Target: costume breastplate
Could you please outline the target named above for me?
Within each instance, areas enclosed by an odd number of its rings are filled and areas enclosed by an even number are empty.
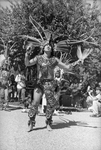
[[[58,63],[56,59],[54,58],[56,57],[48,58],[50,59],[46,59],[42,56],[39,56],[38,59],[38,78],[45,79],[53,79],[54,77],[54,69],[55,67]]]

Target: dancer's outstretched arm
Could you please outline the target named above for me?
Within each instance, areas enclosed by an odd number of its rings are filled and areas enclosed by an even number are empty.
[[[30,60],[29,61],[29,57],[28,53],[25,53],[25,65],[27,66],[31,66],[36,64],[37,60],[37,58],[36,57]]]
[[[79,63],[79,60],[73,63],[67,65],[59,60],[60,59],[57,59],[58,63],[58,66],[62,69],[68,72],[69,73],[74,74],[72,71],[72,67]]]

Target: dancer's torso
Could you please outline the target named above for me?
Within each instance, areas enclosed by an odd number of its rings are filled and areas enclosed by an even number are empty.
[[[43,56],[42,54],[41,56],[37,56],[37,78],[40,79],[44,80],[45,79],[53,80],[54,78],[54,68],[56,67],[58,63],[55,57],[53,57],[48,59]]]

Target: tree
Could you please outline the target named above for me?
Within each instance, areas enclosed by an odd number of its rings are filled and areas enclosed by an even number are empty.
[[[76,54],[77,52],[77,45],[81,46],[81,50],[84,51],[85,48],[93,49],[93,51],[91,55],[85,60],[83,65],[78,67],[80,72],[80,68],[87,69],[85,70],[90,72],[91,71],[87,70],[89,65],[92,71],[93,70],[98,70],[98,67],[94,65],[94,59],[98,54],[99,53],[99,58],[97,62],[100,66],[100,50],[101,48],[99,46],[101,43],[100,37],[101,35],[101,24],[98,19],[99,14],[100,16],[100,12],[97,6],[96,1],[93,2],[93,7],[91,7],[89,3],[85,4],[80,0],[31,0],[25,1],[27,0],[22,0],[20,4],[16,2],[16,3],[9,2],[11,3],[11,8],[13,9],[6,8],[5,10],[4,8],[0,9],[0,32],[0,36],[4,41],[6,43],[10,40],[12,41],[11,46],[14,44],[13,48],[11,49],[10,50],[9,54],[12,59],[12,63],[15,63],[24,64],[24,55],[25,51],[24,44],[24,40],[20,38],[19,39],[20,35],[39,36],[29,19],[30,14],[31,15],[33,19],[39,23],[43,28],[45,30],[47,30],[53,34],[53,37],[55,37],[57,41],[55,42],[58,42],[64,39],[63,43],[60,42],[61,47],[61,51],[56,52],[57,57],[60,57],[65,63],[68,58],[69,58],[71,63],[72,62],[78,59]],[[66,41],[67,45],[65,49],[64,48],[64,44]],[[97,52],[98,48],[99,50],[97,54]],[[36,55],[38,51],[34,54]]]

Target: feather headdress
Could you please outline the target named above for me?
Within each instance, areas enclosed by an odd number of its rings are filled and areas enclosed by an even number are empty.
[[[34,37],[26,35],[22,35],[20,36],[24,39],[27,39],[28,41],[28,43],[27,48],[31,47],[33,44],[33,47],[39,47],[43,48],[45,45],[50,44],[51,40],[51,32],[48,31],[43,29],[40,24],[35,21],[30,14],[29,21],[30,21],[37,32],[39,36],[39,38]]]
[[[44,29],[39,23],[35,21],[35,18],[34,20],[30,14],[29,19],[29,20],[37,32],[39,36],[38,36],[39,38],[31,36],[25,35],[21,35],[22,38],[27,40],[27,49],[33,46],[34,47],[38,47],[42,48],[46,45],[49,44],[54,47],[54,51],[57,51],[68,52],[68,48],[70,47],[70,44],[74,44],[74,43],[67,40],[67,38],[66,36],[64,40],[63,35],[54,35],[54,33],[53,33],[48,30],[44,30]],[[81,48],[79,45],[77,51],[77,56],[79,60],[77,61],[81,61],[83,64],[84,59],[88,58],[87,57],[92,51],[88,49],[84,50],[84,51],[82,54]]]
[[[93,49],[85,49],[82,53],[81,48],[81,46],[78,46],[77,52],[77,56],[80,62],[81,61],[83,65],[84,60],[91,54],[92,50]]]
[[[30,21],[34,28],[37,32],[38,34],[38,38],[34,36],[24,35],[20,35],[20,37],[26,40],[27,40],[27,48],[31,47],[31,46],[35,47],[39,47],[43,48],[45,45],[50,44],[53,48],[54,46],[54,50],[57,51],[62,51],[67,52],[68,50],[68,44],[67,44],[65,39],[63,42],[62,37],[63,39],[62,35],[54,35],[54,33],[53,33],[47,29],[48,30],[44,30],[44,29],[39,23],[35,21],[35,18],[34,20],[30,14],[29,18],[29,22]]]

